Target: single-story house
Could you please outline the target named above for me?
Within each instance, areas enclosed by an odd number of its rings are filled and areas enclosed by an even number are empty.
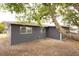
[[[31,24],[33,25],[28,24],[30,25],[26,24],[21,24],[13,23],[9,23],[8,27],[9,39],[11,45],[12,45],[23,42],[28,42],[34,40],[43,39],[47,38],[51,38],[59,40],[62,40],[64,37],[62,34],[57,31],[55,26],[43,26],[43,28],[41,28],[41,27],[37,25],[35,25]],[[62,28],[69,29],[69,27],[66,27],[62,26],[64,27]]]

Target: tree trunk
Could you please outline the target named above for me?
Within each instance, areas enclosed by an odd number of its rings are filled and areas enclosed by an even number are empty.
[[[66,37],[70,39],[78,40],[79,42],[79,34],[75,33],[68,32],[68,31],[61,27],[57,20],[56,19],[55,15],[53,13],[53,9],[52,11],[53,7],[51,6],[49,6],[50,13],[50,17],[51,16],[54,23],[56,27],[56,29]],[[55,8],[55,7],[54,6],[54,8]]]

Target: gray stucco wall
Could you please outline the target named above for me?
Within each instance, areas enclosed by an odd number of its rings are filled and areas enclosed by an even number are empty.
[[[56,27],[50,27],[46,28],[46,33],[47,31],[46,35],[47,33],[47,37],[55,39],[60,39],[60,34],[56,29]]]
[[[47,37],[49,38],[58,39],[59,41],[60,37],[60,33],[56,30],[56,27],[47,27],[43,28],[45,29],[44,33],[41,32],[41,28],[38,26],[32,26],[24,25],[10,24],[9,29],[9,37],[10,45],[13,45],[18,43],[27,42],[34,40],[43,39]],[[21,34],[20,31],[20,26],[28,27],[32,27],[32,34]],[[65,36],[62,36],[62,40],[64,37]],[[69,29],[67,28],[65,27],[65,29]]]
[[[43,33],[40,32],[41,28],[40,27],[28,26],[25,27],[32,27],[32,34],[20,34],[20,26],[24,26],[22,25],[17,25],[11,24],[11,33],[10,31],[11,35],[11,39],[10,37],[11,43],[11,45],[16,44],[22,42],[27,42],[37,39],[45,38],[47,36],[45,35],[47,34]]]
[[[47,37],[60,40],[60,33],[57,31],[56,27],[47,27],[46,30],[46,35]],[[69,27],[63,27],[64,29],[69,30]],[[62,35],[62,39],[66,38],[64,37],[66,36]]]

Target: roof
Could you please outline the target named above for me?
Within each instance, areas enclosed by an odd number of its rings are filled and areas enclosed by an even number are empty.
[[[40,25],[34,23],[32,24],[27,23],[23,23],[11,22],[4,22],[5,24],[10,25],[18,25],[29,26],[40,27]],[[53,25],[47,25],[43,24],[42,27],[55,27],[55,25],[51,24]],[[69,27],[67,26],[61,26],[64,27]]]

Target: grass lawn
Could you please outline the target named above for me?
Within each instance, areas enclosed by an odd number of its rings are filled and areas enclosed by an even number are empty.
[[[6,36],[2,36],[2,38],[0,35],[0,55],[8,55],[6,56],[11,55],[15,55],[13,56],[17,55],[24,56],[22,55],[31,56],[73,56],[71,55],[76,56],[78,56],[79,54],[79,42],[71,40],[65,40],[63,41],[51,39],[49,38],[45,39],[37,40],[30,42],[21,43],[16,45],[11,46],[10,47],[9,42]]]

